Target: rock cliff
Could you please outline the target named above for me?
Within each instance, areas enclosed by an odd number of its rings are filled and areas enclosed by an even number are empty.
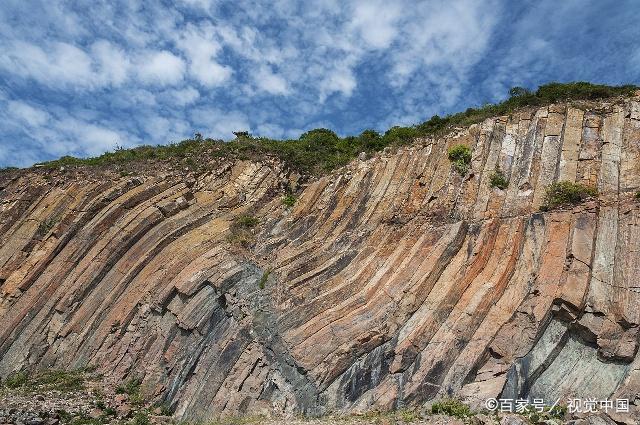
[[[572,397],[629,398],[632,414],[611,417],[619,422],[640,423],[640,358],[637,354],[640,317],[640,167],[640,99],[630,98],[609,101],[557,104],[490,119],[442,138],[416,140],[413,145],[355,161],[342,169],[302,185],[294,207],[282,205],[283,188],[293,179],[277,161],[217,161],[206,173],[187,175],[181,170],[157,169],[126,177],[107,169],[11,171],[0,176],[0,377],[20,369],[96,367],[111,380],[141,377],[146,395],[169,404],[178,418],[198,420],[224,415],[272,411],[317,414],[329,411],[399,408],[453,395],[479,406],[489,397],[567,398]],[[574,181],[597,187],[599,196],[572,208],[540,212],[546,188],[555,181]],[[464,178],[451,168],[446,149],[461,143],[473,149],[470,171]],[[511,181],[504,191],[489,186],[490,175],[498,165]],[[238,216],[257,218],[257,226],[238,229]]]

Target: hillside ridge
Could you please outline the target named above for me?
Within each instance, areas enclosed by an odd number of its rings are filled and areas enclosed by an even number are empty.
[[[608,412],[616,422],[632,424],[640,420],[635,394],[640,392],[638,344],[640,256],[640,99],[633,97],[558,103],[521,109],[440,135],[412,138],[413,142],[357,157],[332,172],[307,178],[278,159],[217,158],[199,172],[174,164],[129,170],[63,165],[0,173],[0,321],[0,374],[3,378],[19,370],[92,367],[117,383],[138,377],[147,398],[167,405],[177,419],[204,420],[219,416],[267,412],[317,414],[405,408],[454,396],[479,409],[488,398],[541,398],[548,400],[588,397],[630,399],[630,414]],[[548,207],[548,189],[561,181],[596,190],[577,200]],[[469,151],[463,171],[455,167],[451,150],[463,144]],[[503,188],[492,185],[497,169],[503,173]]]

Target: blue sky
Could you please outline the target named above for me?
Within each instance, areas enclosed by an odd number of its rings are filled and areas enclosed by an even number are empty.
[[[445,114],[504,99],[509,88],[516,85],[533,88],[545,82],[584,80],[609,84],[640,83],[640,2],[633,0],[598,1],[558,0],[521,1],[475,0],[420,1],[402,0],[313,1],[133,0],[119,1],[3,0],[0,5],[0,166],[25,166],[64,155],[93,156],[115,148],[178,141],[200,132],[206,137],[230,139],[234,130],[249,130],[252,134],[280,138],[294,138],[307,129],[327,126],[342,135],[357,134],[367,128],[383,130],[393,125],[419,123],[434,114]]]

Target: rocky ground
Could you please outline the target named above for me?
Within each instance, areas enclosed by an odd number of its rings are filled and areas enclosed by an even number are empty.
[[[139,381],[131,380],[119,383],[110,382],[97,373],[85,370],[67,372],[56,370],[47,370],[29,374],[25,373],[14,374],[0,384],[0,424],[39,425],[101,425],[106,424],[139,425],[188,424],[189,422],[175,420],[167,406],[150,401]],[[437,402],[421,410],[404,410],[389,412],[374,411],[360,414],[329,415],[318,418],[307,418],[298,416],[270,417],[263,415],[231,417],[205,422],[209,425],[369,425],[398,425],[409,424],[440,425],[519,425],[538,424],[605,425],[614,424],[610,420],[597,416],[581,419],[562,419],[546,414],[536,417],[471,411],[469,407],[455,400]]]
[[[82,425],[117,423],[139,425],[154,423],[159,424],[172,422],[168,413],[162,406],[150,404],[143,396],[138,382],[134,380],[129,381],[116,386],[102,381],[101,376],[96,373],[47,371],[32,375],[20,374],[9,377],[0,390],[0,424],[47,425],[65,424]]]

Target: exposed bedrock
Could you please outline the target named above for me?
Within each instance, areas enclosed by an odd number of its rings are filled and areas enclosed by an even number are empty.
[[[635,99],[615,102],[560,104],[488,120],[438,140],[418,140],[414,145],[358,162],[306,184],[292,209],[280,201],[289,177],[278,162],[222,161],[205,174],[185,177],[174,171],[123,177],[106,170],[80,177],[44,178],[45,170],[0,173],[0,377],[22,368],[72,368],[94,365],[113,382],[139,376],[147,396],[171,405],[179,418],[194,419],[271,411],[316,414],[334,410],[354,411],[415,405],[453,394],[479,406],[488,397],[533,397],[552,401],[572,397],[629,398],[632,414],[612,418],[620,422],[639,423],[640,361],[638,350],[640,315],[640,201],[635,196],[640,187],[640,103]],[[560,179],[597,186],[599,197],[570,209],[540,212],[546,187]],[[463,179],[450,165],[446,148],[462,142],[473,149],[471,172]],[[248,213],[259,219],[250,249],[241,248],[233,236],[233,219]],[[511,181],[505,190],[490,188],[489,177],[498,165]]]

